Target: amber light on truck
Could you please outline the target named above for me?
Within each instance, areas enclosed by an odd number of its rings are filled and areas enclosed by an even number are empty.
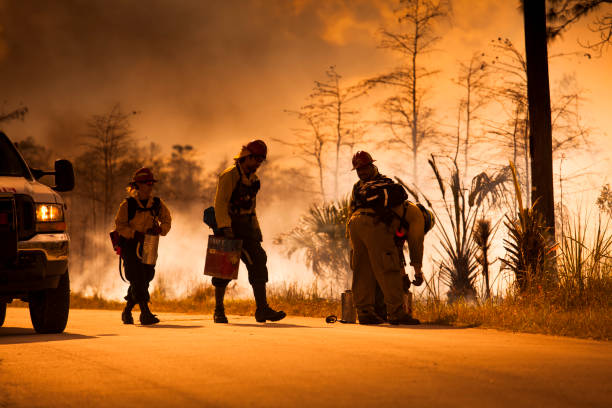
[[[58,204],[36,204],[36,228],[37,232],[52,232],[65,231],[66,227],[62,205]]]

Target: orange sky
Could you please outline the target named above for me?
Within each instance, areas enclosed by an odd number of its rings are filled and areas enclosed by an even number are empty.
[[[82,123],[91,114],[104,112],[116,101],[127,109],[141,111],[133,123],[136,137],[142,141],[156,141],[166,148],[175,143],[189,143],[196,146],[206,164],[214,166],[220,157],[233,155],[240,144],[255,137],[267,139],[289,137],[297,123],[282,110],[299,108],[309,93],[315,79],[323,79],[325,68],[334,63],[348,84],[385,71],[398,63],[393,54],[378,48],[380,27],[397,27],[393,0],[293,0],[263,0],[210,2],[182,1],[117,2],[99,1],[77,3],[0,0],[0,92],[3,110],[9,110],[23,103],[31,109],[24,122],[13,122],[4,128],[16,140],[28,136],[51,141],[70,140],[83,131]],[[517,1],[482,1],[454,0],[452,19],[438,28],[442,39],[427,60],[429,68],[442,71],[431,84],[431,102],[442,122],[453,124],[459,89],[451,80],[457,75],[458,62],[468,60],[474,51],[485,50],[491,39],[508,36],[521,49],[523,44],[522,21]],[[612,50],[601,58],[573,57],[550,59],[551,84],[567,73],[575,73],[588,99],[583,109],[584,119],[595,129],[594,138],[599,152],[607,153],[612,147],[607,135],[612,134],[609,93],[612,89]],[[590,35],[584,22],[571,29],[563,39],[552,44],[549,53],[581,51],[575,40]],[[376,100],[365,100],[363,110],[372,109]],[[272,142],[272,154],[287,151]],[[374,137],[382,137],[384,129],[371,129]],[[597,169],[601,180],[605,179],[608,169]]]

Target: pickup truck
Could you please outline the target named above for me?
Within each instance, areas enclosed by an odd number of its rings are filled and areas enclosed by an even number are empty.
[[[0,133],[0,327],[4,322],[8,304],[17,298],[28,303],[31,319],[35,331],[39,333],[60,333],[64,331],[68,318],[70,298],[70,286],[68,269],[69,239],[66,226],[65,212],[67,208],[62,197],[58,192],[65,192],[74,189],[74,171],[71,163],[66,160],[56,160],[55,171],[46,171],[30,168],[16,147],[4,133]],[[36,181],[46,175],[55,175],[55,187],[50,187]]]

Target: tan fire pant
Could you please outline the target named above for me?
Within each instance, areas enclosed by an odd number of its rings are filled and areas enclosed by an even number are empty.
[[[376,283],[378,283],[383,292],[388,315],[391,319],[402,313],[403,296],[402,281],[403,271],[393,236],[396,225],[388,226],[381,222],[377,223],[375,217],[363,214],[355,214],[350,219],[348,228],[352,251],[351,262],[351,267],[353,271],[353,281],[352,288],[355,305],[359,314],[374,313]]]

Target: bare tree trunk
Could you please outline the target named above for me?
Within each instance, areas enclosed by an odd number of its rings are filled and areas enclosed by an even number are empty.
[[[467,79],[467,88],[466,111],[466,135],[465,142],[464,159],[465,163],[464,176],[468,176],[468,154],[470,138],[470,130],[471,108],[471,82],[472,64],[473,60],[472,60],[469,67]]]
[[[341,126],[342,122],[342,106],[340,98],[340,89],[337,76],[336,78],[336,89],[338,90],[337,113],[336,131],[337,135],[336,140],[335,163],[334,186],[334,199],[337,200],[339,188],[338,184],[339,172],[339,166],[340,150],[342,142],[342,130]]]
[[[323,164],[320,156],[316,158],[319,172],[319,180],[321,197],[322,201],[325,201],[325,194],[323,178]]]
[[[552,141],[551,118],[546,25],[546,13],[545,0],[524,0],[524,16],[525,38],[527,68],[530,135],[531,174],[532,178],[532,199],[543,216],[554,238],[555,219],[554,210],[554,197],[552,155]]]
[[[523,154],[525,163],[525,184],[524,188],[525,192],[525,201],[527,205],[531,205],[532,189],[530,175],[530,163],[529,159],[530,155],[530,139],[529,120],[530,119],[526,118],[523,125],[524,145],[524,150]]]
[[[417,161],[418,153],[418,123],[417,100],[417,83],[416,62],[418,50],[419,25],[415,24],[414,46],[412,56],[412,87],[411,91],[412,105],[412,139],[413,161],[413,184],[418,185]],[[417,14],[418,16],[418,10],[419,2],[416,2]]]
[[[460,128],[461,120],[461,114],[462,108],[460,103],[459,105],[457,119],[457,129],[456,148],[453,162],[457,162],[460,148],[461,134]]]

